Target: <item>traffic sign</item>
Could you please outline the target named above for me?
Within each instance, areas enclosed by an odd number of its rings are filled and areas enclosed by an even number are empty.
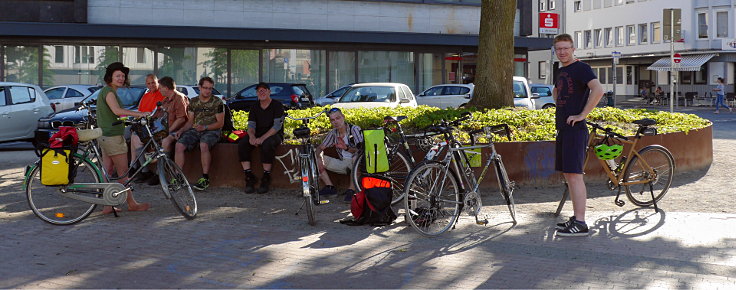
[[[675,53],[673,57],[673,62],[678,64],[681,63],[682,58],[680,54],[679,53]]]
[[[618,64],[621,56],[622,55],[621,52],[615,51],[612,52],[612,57],[614,64]]]

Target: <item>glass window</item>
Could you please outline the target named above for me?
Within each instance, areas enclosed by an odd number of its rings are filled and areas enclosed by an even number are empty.
[[[263,81],[271,82],[304,83],[311,94],[320,96],[327,93],[325,83],[326,73],[325,66],[326,52],[322,50],[290,49],[267,49],[263,51]]]
[[[523,54],[514,54],[514,58],[519,60],[518,61],[514,61],[514,76],[527,76],[527,62],[528,58],[527,55]],[[471,82],[466,82],[469,83],[473,83]]]
[[[728,37],[729,33],[728,28],[728,12],[726,11],[718,11],[716,14],[716,25],[717,25],[716,29],[716,33],[718,38],[724,38]]]
[[[428,89],[424,92],[422,96],[435,96],[442,95],[443,87],[441,86],[437,86],[439,87],[432,87]]]
[[[680,77],[680,84],[692,84],[692,72],[690,71],[681,71],[680,73],[679,71]]]
[[[157,50],[158,58],[158,73],[159,77],[168,76],[172,77],[178,84],[196,86],[200,78],[207,76],[211,77],[215,82],[214,86],[220,91],[226,91],[227,87],[227,49],[219,49],[204,47],[164,47]],[[140,69],[137,73],[133,73],[135,68],[131,67],[131,82],[138,80],[134,83],[145,83],[145,75],[153,71],[152,54],[146,57],[146,63],[140,64]],[[137,57],[137,50],[131,50],[124,53],[126,61],[129,56],[131,59],[125,62],[126,64],[135,62]],[[235,59],[233,59],[233,70],[239,69],[235,65]]]
[[[0,106],[6,106],[7,104],[6,102],[5,87],[0,87]]]
[[[575,38],[576,48],[582,48],[583,42],[582,36],[582,32],[578,31],[576,31],[575,34]]]
[[[75,46],[75,59],[74,63],[81,63],[85,64],[89,63],[91,64],[95,62],[95,48],[92,46]]]
[[[80,97],[84,97],[84,94],[74,89],[70,89],[72,88],[68,89],[65,95],[65,98],[71,98]]]
[[[616,29],[615,34],[616,32],[616,46],[623,46],[624,44],[625,35],[624,34],[624,30],[623,26],[620,26],[615,28]]]
[[[654,43],[660,43],[661,41],[661,29],[660,22],[652,22],[651,25],[651,42]]]
[[[234,49],[230,50],[231,56],[231,88],[232,92],[228,92],[227,95],[232,95],[250,85],[257,83],[259,80],[259,50],[238,50]],[[227,49],[217,48],[212,51],[208,54],[209,59],[204,63],[210,67],[212,73],[221,76],[226,76],[227,72]],[[253,96],[255,96],[255,91],[253,91]],[[225,84],[225,80],[221,83]]]
[[[355,63],[356,53],[347,51],[330,51],[329,54],[330,82],[328,88],[328,90],[332,91],[346,85],[351,84],[356,82],[355,75]]]
[[[607,80],[607,73],[608,69],[606,68],[600,68],[598,72],[598,78],[602,84],[604,84],[608,83]]]
[[[104,85],[103,77],[105,73],[105,67],[109,64],[120,60],[119,52],[119,47],[113,46],[85,46],[86,50],[92,52],[95,56],[94,61],[83,63],[67,58],[60,62],[52,61],[50,56],[44,54],[44,66],[48,66],[48,70],[44,70],[44,85],[82,84],[93,85]],[[58,47],[62,47],[62,51],[72,51],[76,52],[78,50],[77,46],[65,45],[64,46],[44,46],[44,50],[57,50]]]
[[[630,25],[626,26],[626,32],[628,37],[627,41],[627,45],[635,45],[636,43],[636,31],[634,25]]]
[[[544,86],[540,86],[542,87],[532,87],[531,90],[533,94],[535,93],[542,97],[546,96],[550,96],[552,95],[551,91],[548,87]]]
[[[573,6],[574,12],[577,12],[581,10],[582,9],[582,5],[581,1],[574,1]]]
[[[56,88],[45,91],[46,96],[47,94],[48,99],[59,99],[63,98],[63,95],[66,88],[62,87],[58,87],[60,88]]]
[[[584,34],[585,48],[592,48],[593,45],[592,32],[593,31],[587,30],[583,32],[585,33]]]
[[[406,96],[407,99],[412,100],[414,99],[414,97],[413,93],[409,88],[408,86],[401,86],[401,90],[403,91]]]
[[[611,28],[605,28],[604,30],[605,46],[608,47],[613,47],[614,45],[614,40],[613,29]]]
[[[177,86],[176,89],[178,91],[186,96],[190,95],[189,94],[187,88],[181,86]]]
[[[646,44],[648,41],[648,28],[646,23],[642,24],[639,24],[639,43],[642,44]]]
[[[4,71],[5,75],[5,81],[12,82],[39,84],[38,75],[38,47],[20,46],[5,46],[5,67]],[[44,61],[44,69],[45,71],[48,63]]]
[[[553,10],[556,9],[556,0],[549,0],[548,7],[549,10]]]
[[[595,46],[598,47],[603,47],[604,45],[603,29],[595,29],[594,32],[594,36]]]
[[[443,59],[442,54],[430,53],[420,53],[418,56],[417,72],[419,75],[419,82],[416,87],[416,89],[420,90],[423,88],[429,87],[433,85],[443,83],[443,79],[442,68]]]
[[[538,78],[541,79],[546,79],[547,75],[547,61],[539,61],[538,64]]]
[[[413,52],[383,51],[359,51],[358,55],[359,59],[359,82],[392,82],[405,84],[414,88],[414,61]]]
[[[62,46],[54,46],[54,62],[57,63],[63,63],[64,61],[64,47]]]
[[[705,13],[698,13],[697,17],[698,21],[698,38],[708,38],[708,27],[707,14]]]
[[[514,81],[513,87],[514,93],[516,98],[526,98],[528,97],[527,92],[523,83],[524,82],[518,81]]]
[[[547,10],[546,5],[547,7],[546,3],[547,5],[547,0],[539,0],[539,11],[543,12]]]
[[[444,91],[443,95],[461,95],[468,94],[470,91],[470,89],[466,87],[452,86],[446,86]]]
[[[695,76],[695,84],[706,84],[707,82],[708,72],[707,65],[703,65],[701,69],[701,70],[694,72]]]
[[[625,4],[623,2],[623,0],[615,0],[615,5],[621,5]]]
[[[624,82],[623,73],[623,69],[621,66],[617,66],[619,67],[616,67],[616,83],[619,84],[623,84]]]
[[[147,49],[139,47],[136,52],[137,55],[136,56],[137,63],[146,63],[146,59],[148,55],[147,50]]]
[[[346,102],[396,102],[396,91],[394,87],[384,86],[368,86],[366,87],[360,87],[354,88],[347,92],[340,100],[341,103]]]
[[[636,84],[636,78],[635,78],[633,66],[626,66],[626,84]]]
[[[35,90],[29,87],[21,86],[12,86],[10,88],[11,100],[12,104],[16,104],[29,103],[35,101]]]

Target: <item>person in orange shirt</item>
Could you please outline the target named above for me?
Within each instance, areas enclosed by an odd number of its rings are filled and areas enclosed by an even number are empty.
[[[156,107],[158,102],[161,102],[164,98],[159,89],[159,85],[157,76],[153,74],[148,74],[146,77],[146,86],[149,90],[142,97],[139,103],[138,111],[143,112],[152,112]],[[137,157],[144,144],[136,130],[133,130],[131,137],[131,160]],[[154,174],[150,173],[148,169],[144,167],[142,174],[139,174],[135,181],[140,183],[145,182],[151,185],[157,185],[159,181],[158,177]],[[138,160],[138,164],[142,164],[146,160]]]

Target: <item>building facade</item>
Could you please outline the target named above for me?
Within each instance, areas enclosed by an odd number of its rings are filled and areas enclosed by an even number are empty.
[[[657,86],[661,86],[665,92],[669,92],[670,76],[670,42],[662,10],[672,8],[681,10],[681,39],[675,39],[674,50],[682,56],[682,61],[676,69],[674,78],[678,86],[678,95],[702,96],[711,96],[712,89],[718,77],[724,77],[728,85],[727,92],[733,92],[734,74],[734,63],[736,59],[736,35],[735,26],[736,1],[732,0],[574,0],[565,9],[565,30],[575,38],[577,57],[590,64],[607,90],[612,90],[614,84],[618,95],[637,95],[642,88],[649,92],[653,91]],[[622,56],[615,72],[612,69],[612,55],[613,51],[620,52]],[[615,73],[617,80],[616,84],[612,81]]]
[[[400,82],[408,85],[416,92],[435,84],[473,81],[480,15],[480,0],[408,0],[404,1],[286,0],[62,0],[53,1],[10,0],[0,2],[0,10],[9,12],[0,16],[0,81],[18,81],[38,84],[44,87],[63,84],[100,84],[105,65],[119,60],[131,68],[131,83],[143,84],[145,75],[152,72],[162,76],[171,76],[180,84],[194,84],[201,76],[212,76],[216,81],[216,88],[228,96],[257,81],[306,83],[314,95],[321,95],[346,84],[360,82]],[[527,76],[528,51],[549,46],[549,39],[534,37],[532,31],[533,8],[527,1],[518,0],[515,33],[515,58],[517,75]]]

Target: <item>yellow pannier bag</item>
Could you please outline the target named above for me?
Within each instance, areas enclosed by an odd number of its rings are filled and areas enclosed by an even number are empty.
[[[71,154],[72,156],[72,151],[67,148],[46,148],[42,150],[41,162],[40,166],[41,184],[50,186],[55,185],[65,185],[71,182],[70,178],[71,174],[70,173],[72,161]]]

